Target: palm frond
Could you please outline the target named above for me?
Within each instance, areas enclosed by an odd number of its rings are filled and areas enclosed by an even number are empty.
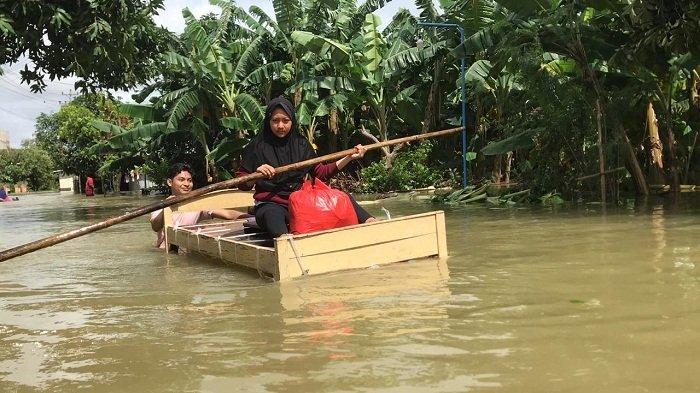
[[[229,138],[222,139],[208,155],[208,157],[218,164],[233,159],[238,156],[244,147],[248,144],[249,139]]]
[[[256,65],[261,63],[260,47],[266,36],[262,35],[259,36],[249,43],[245,51],[240,56],[233,73],[236,82],[243,81],[250,72]]]
[[[137,144],[143,141],[153,139],[166,132],[166,122],[155,122],[138,126],[126,131],[113,136],[107,141],[111,148],[116,149],[120,149]]]
[[[280,61],[275,61],[263,65],[250,72],[240,83],[245,86],[257,85],[261,84],[266,81],[271,81],[275,77],[280,74],[284,66],[284,62]]]
[[[363,24],[365,20],[365,15],[372,13],[385,6],[385,5],[392,0],[366,0],[357,10],[353,16],[348,24],[348,36],[352,36],[359,31]]]
[[[173,51],[170,51],[163,54],[163,58],[165,62],[178,68],[190,71],[194,73],[198,73],[196,67],[191,59],[187,57]]]
[[[256,20],[242,8],[238,6],[232,6],[232,14],[233,18],[242,22],[243,22],[258,35],[264,34],[268,32],[266,28],[259,22],[261,21]],[[260,19],[260,15],[255,15],[258,16]]]
[[[217,28],[213,35],[212,42],[219,42],[223,40],[228,32],[228,27],[233,16],[234,8],[235,6],[233,2],[226,0],[210,0],[210,4],[217,6],[219,6],[222,10],[221,14],[217,22]]]
[[[300,19],[301,9],[299,2],[292,0],[274,0],[272,1],[275,12],[277,22],[281,30],[287,32],[294,30],[295,24]]]
[[[186,22],[185,30],[183,34],[186,40],[191,46],[191,50],[196,51],[201,57],[205,57],[210,51],[212,42],[204,27],[201,23],[191,12],[188,8],[183,9],[182,14]]]
[[[432,0],[415,0],[415,4],[417,8],[421,11],[420,14],[420,19],[427,21],[433,21],[438,20],[439,14]]]
[[[245,93],[241,93],[236,96],[235,101],[239,108],[244,112],[244,116],[248,121],[257,126],[257,125],[262,123],[264,118],[264,113],[262,107],[258,103],[256,99],[249,94]]]
[[[128,131],[117,125],[107,122],[100,120],[93,120],[91,123],[92,126],[100,131],[105,134],[111,135],[120,134]]]
[[[383,59],[384,48],[386,44],[378,30],[378,26],[382,23],[379,17],[373,14],[367,14],[363,26],[363,39],[364,45],[363,52],[365,59],[365,66],[368,71],[373,72],[378,69]]]
[[[195,91],[188,91],[178,98],[170,110],[167,119],[167,129],[172,130],[177,129],[178,123],[181,120],[193,109],[199,104],[199,97]]]
[[[456,57],[469,56],[486,50],[492,47],[500,41],[503,34],[499,26],[491,25],[480,30],[465,39],[465,41],[461,43],[451,51],[451,54]]]
[[[291,33],[292,40],[303,46],[308,50],[315,53],[320,53],[329,52],[332,60],[337,63],[347,63],[351,55],[351,48],[334,40],[305,31],[295,31]]]
[[[155,116],[154,107],[147,105],[143,105],[135,104],[123,103],[119,105],[119,112],[132,117],[141,119],[150,122],[154,121]]]
[[[178,99],[189,92],[192,91],[190,87],[184,87],[179,89],[171,91],[160,97],[157,102],[157,106],[167,106],[167,104]]]

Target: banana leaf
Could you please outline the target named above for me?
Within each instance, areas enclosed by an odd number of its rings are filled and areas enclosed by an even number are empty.
[[[238,139],[226,138],[219,143],[209,154],[208,157],[212,159],[217,163],[232,159],[240,154],[241,150],[245,147],[249,140],[243,139]]]
[[[533,138],[545,128],[536,128],[534,129],[529,129],[502,140],[497,142],[491,142],[480,151],[485,155],[493,155],[504,154],[508,152],[530,147],[534,144]]]

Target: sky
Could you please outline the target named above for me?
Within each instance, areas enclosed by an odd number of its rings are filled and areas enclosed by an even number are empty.
[[[28,85],[22,84],[19,71],[24,68],[24,60],[14,64],[2,66],[4,73],[0,77],[0,131],[9,132],[11,147],[19,147],[23,140],[32,138],[35,126],[35,119],[41,113],[52,113],[57,111],[63,103],[71,100],[78,93],[72,88],[77,78],[68,78],[54,81],[46,80],[47,86],[45,91],[39,95],[31,92]],[[210,4],[208,0],[165,0],[164,7],[154,19],[159,24],[174,32],[180,33],[184,30],[185,23],[181,13],[182,9],[188,7],[197,17],[211,12],[218,13],[221,9]],[[385,26],[399,9],[406,8],[417,16],[419,12],[412,0],[395,0],[389,2],[386,6],[376,12]],[[254,3],[269,15],[274,17],[274,13],[271,0],[237,0],[238,5],[247,10]],[[131,101],[130,96],[133,92],[113,91],[114,95],[123,101]]]

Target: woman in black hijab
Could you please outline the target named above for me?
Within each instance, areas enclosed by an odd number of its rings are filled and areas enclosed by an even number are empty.
[[[267,178],[239,185],[240,190],[251,190],[254,186],[255,211],[256,223],[275,238],[288,232],[289,214],[288,206],[290,193],[300,188],[306,174],[308,173],[323,181],[328,180],[351,161],[364,156],[365,148],[361,145],[355,146],[355,152],[335,162],[327,164],[318,164],[310,170],[302,169],[276,174],[274,168],[313,158],[315,153],[309,141],[299,133],[294,107],[286,98],[279,97],[270,101],[267,106],[261,132],[243,150],[241,167],[236,173],[237,177],[257,172],[264,174]],[[373,217],[358,205],[351,196],[359,222],[374,221]]]

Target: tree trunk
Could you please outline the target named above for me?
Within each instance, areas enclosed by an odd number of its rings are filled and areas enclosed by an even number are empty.
[[[426,110],[424,118],[422,125],[421,133],[426,133],[430,130],[434,129],[434,116],[433,112],[436,92],[434,88],[434,84],[431,84],[428,95],[427,102]]]
[[[407,144],[403,143],[398,144],[394,145],[392,150],[390,146],[384,146],[379,149],[384,157],[385,161],[384,165],[386,169],[391,169],[394,160],[399,150],[403,148]],[[364,126],[361,126],[360,130],[363,135],[375,144],[381,142],[377,137],[373,135],[364,128]]]
[[[669,80],[668,99],[668,106],[666,112],[666,124],[668,136],[669,155],[668,156],[669,172],[671,180],[670,189],[672,193],[680,193],[680,179],[678,170],[675,135],[671,123],[672,110],[671,105],[671,100],[672,88]]]
[[[481,145],[482,149],[486,145],[487,141],[486,136],[486,128],[484,122],[482,121],[483,117],[483,105],[481,105],[481,99],[477,96],[475,103],[476,107],[475,126],[475,131],[479,136],[478,140],[484,141]],[[478,178],[482,178],[486,177],[486,173],[487,169],[484,163],[484,158],[483,154],[478,156],[479,160],[470,161],[470,165],[473,161],[475,167],[471,170],[472,176]]]
[[[627,168],[631,174],[636,191],[638,195],[649,195],[649,189],[643,172],[627,134],[625,129],[622,124],[618,123],[617,130],[623,145],[623,149],[625,152],[625,162]]]
[[[505,178],[504,180],[506,184],[510,184],[510,177],[513,158],[513,152],[511,151],[506,154],[505,173]]]
[[[339,123],[339,112],[337,107],[333,107],[330,111],[328,118],[328,124],[330,132],[328,142],[328,146],[329,152],[334,152],[338,150]]]
[[[433,79],[431,83],[428,95],[425,115],[422,127],[421,133],[426,133],[430,130],[435,129],[439,119],[440,102],[439,101],[440,95],[439,86],[441,66],[441,62],[439,59],[435,64]]]
[[[601,203],[606,204],[606,185],[605,164],[604,145],[603,147],[604,140],[602,122],[603,111],[602,110],[602,105],[600,95],[596,99],[596,123],[598,135],[598,144],[599,166],[600,181],[601,195]]]
[[[303,96],[303,92],[301,87],[297,87],[294,94],[294,103],[295,107],[297,107],[301,104]]]
[[[687,122],[695,132],[694,138],[689,150],[686,166],[683,176],[684,183],[687,184],[689,179],[691,165],[693,161],[693,156],[698,137],[700,133],[700,65],[693,70],[691,70],[691,75],[689,83],[689,101],[688,120]]]
[[[492,176],[494,180],[495,183],[499,183],[501,182],[502,174],[502,167],[503,155],[499,154],[493,156],[493,163]]]
[[[650,179],[653,184],[665,184],[663,172],[663,146],[659,136],[658,122],[651,100],[647,106],[646,120],[647,124],[647,135],[649,155],[649,173]]]

